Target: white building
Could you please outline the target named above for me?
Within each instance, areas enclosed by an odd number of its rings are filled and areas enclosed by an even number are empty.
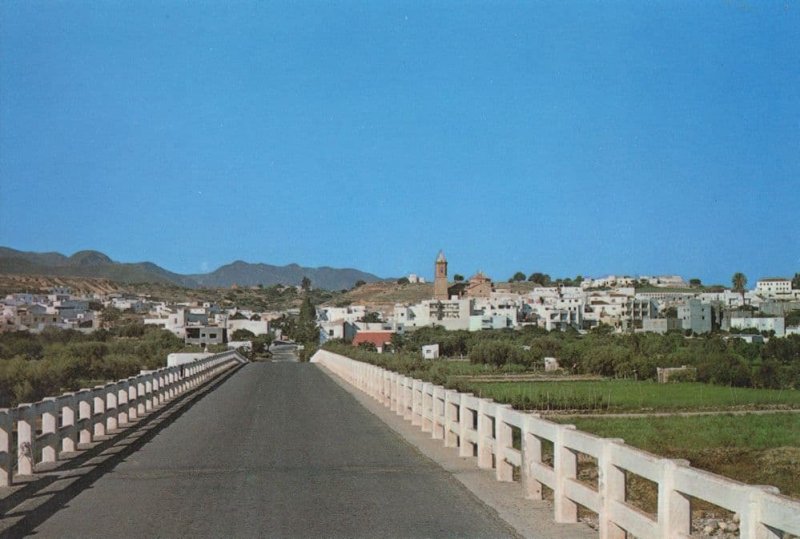
[[[366,306],[360,305],[350,305],[352,306],[340,307],[322,307],[317,309],[317,319],[320,321],[344,321],[350,323],[354,323],[361,319],[363,319],[367,312]]]
[[[730,328],[742,329],[755,328],[760,332],[765,331],[774,331],[776,337],[785,337],[785,320],[781,317],[732,317],[730,320]]]
[[[440,349],[439,344],[433,344],[431,345],[426,345],[422,346],[422,353],[423,359],[430,359],[428,360],[436,359],[440,357]]]
[[[757,281],[755,292],[761,296],[770,298],[781,297],[792,297],[792,287],[790,279],[778,278],[768,278]]]
[[[417,284],[420,283],[426,283],[426,281],[424,278],[412,273],[407,276],[409,283]]]
[[[240,329],[250,331],[256,336],[261,335],[265,335],[269,333],[269,322],[264,320],[231,319],[227,319],[226,326],[230,335],[235,331]]]

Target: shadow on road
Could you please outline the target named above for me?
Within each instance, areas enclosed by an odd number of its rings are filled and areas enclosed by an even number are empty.
[[[3,504],[11,508],[8,513],[1,513],[0,539],[15,538],[30,534],[34,529],[61,509],[71,500],[146,444],[209,393],[223,384],[244,365],[237,365],[206,385],[167,404],[111,438],[67,461],[56,470],[44,474],[41,478],[4,499]],[[27,488],[34,485],[33,490]]]

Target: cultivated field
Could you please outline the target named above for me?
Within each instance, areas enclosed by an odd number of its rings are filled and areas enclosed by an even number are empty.
[[[457,382],[459,389],[527,410],[535,410],[558,422],[574,424],[579,429],[609,438],[622,438],[628,444],[662,456],[689,460],[693,466],[748,483],[773,485],[789,496],[800,497],[800,392],[791,390],[771,390],[727,387],[696,383],[678,383],[662,384],[621,380],[603,381]],[[634,482],[631,487],[635,497],[648,507],[655,503],[654,493],[644,486]],[[631,417],[610,417],[604,414],[631,414]],[[709,415],[679,415],[704,411]]]
[[[469,381],[459,383],[459,388],[497,401],[511,404],[517,409],[562,412],[574,411],[611,413],[622,412],[648,413],[653,412],[778,409],[800,408],[800,392],[791,390],[773,390],[729,387],[698,383],[681,383],[659,384],[649,381],[604,380],[596,381],[481,382]]]
[[[574,424],[579,429],[605,437],[622,438],[631,445],[665,457],[688,459],[693,466],[749,483],[777,486],[784,494],[800,498],[800,413],[773,413],[769,414],[722,415],[626,418],[580,417],[564,418],[561,422]]]

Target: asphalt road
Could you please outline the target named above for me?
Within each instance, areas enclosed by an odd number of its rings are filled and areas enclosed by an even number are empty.
[[[297,362],[298,360],[298,356],[297,345],[293,344],[273,345],[269,348],[272,355],[272,362],[278,362],[282,361]]]
[[[36,537],[506,537],[514,533],[445,471],[423,456],[359,404],[314,365],[302,363],[254,363],[245,366],[132,455],[78,495],[33,531]]]

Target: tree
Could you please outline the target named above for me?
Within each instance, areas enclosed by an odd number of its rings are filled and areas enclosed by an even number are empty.
[[[397,280],[397,284],[403,285],[408,284],[409,284],[410,280],[406,277],[402,277]]]
[[[319,337],[319,330],[316,324],[316,310],[309,297],[306,297],[301,305],[296,331],[293,337],[297,342],[308,343],[317,342]]]
[[[236,341],[245,341],[250,340],[256,336],[252,331],[245,329],[237,329],[231,333],[231,340]]]
[[[357,280],[355,283],[353,288],[358,288],[366,284],[367,283],[363,280]]]
[[[110,328],[117,322],[121,319],[122,315],[120,310],[110,306],[104,308],[101,312],[100,317],[101,323],[103,328]]]
[[[366,323],[377,323],[381,322],[381,318],[379,312],[367,312],[361,319],[360,321]]]
[[[747,278],[744,274],[740,272],[736,272],[732,277],[731,283],[732,281],[733,290],[740,293],[742,297],[742,304],[744,301],[745,287],[747,283]]]
[[[457,282],[461,282],[465,280],[464,276],[460,274],[455,274],[454,277],[454,281]]]
[[[691,278],[689,281],[690,286],[695,287],[700,287],[702,283],[701,284],[701,279],[697,278]]]
[[[525,280],[525,275],[523,272],[519,271],[513,275],[513,277],[509,280],[515,282],[520,282]]]
[[[800,290],[800,273],[795,273],[791,283],[792,288]]]
[[[528,277],[528,281],[533,282],[539,284],[543,286],[548,286],[551,282],[551,277],[547,274],[542,273],[538,272],[534,272]]]
[[[306,276],[304,276],[301,281],[301,287],[305,292],[309,292],[311,288],[311,283],[312,285],[310,278]]]

